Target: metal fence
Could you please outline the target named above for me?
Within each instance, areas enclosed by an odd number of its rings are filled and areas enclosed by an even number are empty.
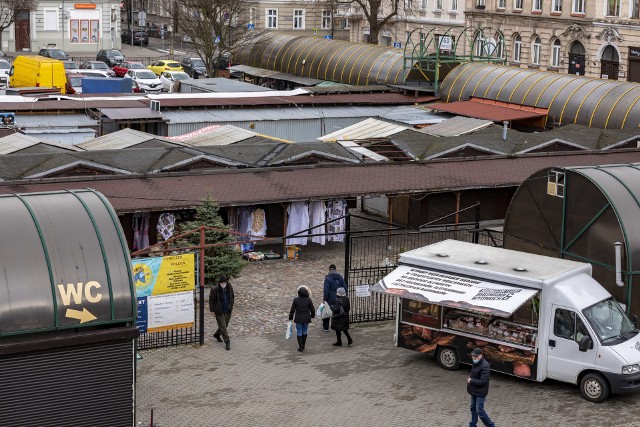
[[[345,279],[349,285],[349,297],[351,302],[350,321],[354,323],[361,322],[389,320],[395,318],[397,298],[389,295],[372,293],[370,297],[364,298],[356,296],[356,285],[372,285],[382,279],[397,267],[400,253],[448,239],[458,240],[477,243],[489,246],[502,246],[502,232],[487,230],[481,230],[469,225],[455,225],[453,226],[440,226],[436,229],[431,229],[416,231],[395,230],[388,232],[381,232],[371,233],[366,231],[361,234],[353,233],[348,234],[349,244],[345,273]]]

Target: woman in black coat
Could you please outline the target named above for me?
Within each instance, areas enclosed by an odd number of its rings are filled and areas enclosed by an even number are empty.
[[[342,346],[341,333],[343,331],[348,341],[348,345],[352,345],[353,341],[348,331],[349,327],[349,320],[350,302],[347,296],[344,288],[337,288],[337,298],[335,304],[330,307],[333,313],[331,320],[331,328],[335,330],[337,341],[332,345],[337,346]]]
[[[299,346],[297,350],[301,352],[304,350],[307,338],[308,326],[314,316],[315,318],[315,309],[309,295],[308,289],[304,286],[300,286],[298,289],[298,296],[293,301],[289,316],[289,321],[293,320],[296,325],[297,339]]]

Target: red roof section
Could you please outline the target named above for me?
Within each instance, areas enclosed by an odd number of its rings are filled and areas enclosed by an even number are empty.
[[[556,166],[560,167],[640,162],[640,150],[625,150],[614,152],[592,152],[533,155],[473,160],[447,160],[416,163],[372,164],[336,166],[327,165],[303,168],[273,168],[215,171],[189,175],[183,174],[147,177],[99,177],[67,179],[54,182],[40,182],[0,183],[0,194],[91,188],[103,193],[120,213],[138,211],[188,208],[198,205],[209,195],[222,206],[283,202],[301,200],[323,200],[335,198],[351,198],[364,195],[387,194],[387,195],[450,191],[477,188],[517,186],[533,173],[544,168]]]
[[[543,117],[547,115],[548,109],[525,106],[478,98],[472,98],[467,101],[460,101],[449,103],[439,103],[429,104],[428,107],[435,110],[447,112],[463,116],[494,121],[512,121]]]

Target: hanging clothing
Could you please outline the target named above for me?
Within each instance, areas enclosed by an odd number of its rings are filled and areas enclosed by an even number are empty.
[[[324,224],[326,221],[326,212],[325,203],[322,201],[312,201],[309,206],[310,223],[310,227],[315,227],[310,230],[312,235],[315,234],[322,234],[326,233],[326,225]],[[312,242],[320,244],[325,245],[326,240],[326,236],[322,235],[323,236],[312,236]]]
[[[346,231],[346,218],[343,218],[327,223],[327,232],[332,234],[328,236],[327,240],[332,241],[343,242],[345,237],[344,231]],[[332,200],[327,203],[327,221],[345,216],[348,212],[347,203],[345,200]]]
[[[257,208],[252,212],[249,223],[249,228],[245,232],[251,235],[259,238],[251,238],[252,241],[259,241],[261,237],[266,236],[267,226],[265,210],[261,208]]]
[[[288,236],[299,231],[305,230],[309,228],[309,210],[306,202],[291,202],[288,208],[288,217],[286,233]],[[296,235],[295,237],[286,239],[286,245],[307,245],[308,236],[308,231]]]
[[[134,250],[137,250],[145,248],[149,246],[149,238],[148,234],[150,215],[147,211],[147,213],[138,213],[134,214],[132,218],[133,238],[133,243],[132,245]]]
[[[173,214],[169,212],[163,213],[159,216],[157,227],[157,232],[161,235],[163,240],[166,240],[173,236],[175,224],[175,218]]]

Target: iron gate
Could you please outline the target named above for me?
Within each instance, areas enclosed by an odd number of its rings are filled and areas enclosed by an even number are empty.
[[[502,235],[498,233],[479,229],[475,224],[458,225],[448,226],[439,226],[437,230],[408,231],[397,229],[386,232],[350,232],[347,236],[348,240],[345,257],[345,279],[348,284],[348,292],[351,304],[350,321],[354,323],[359,322],[378,321],[394,319],[396,314],[396,297],[375,293],[365,298],[356,296],[356,285],[372,285],[379,281],[396,268],[398,259],[400,253],[448,239],[472,242],[490,246],[502,246]]]

